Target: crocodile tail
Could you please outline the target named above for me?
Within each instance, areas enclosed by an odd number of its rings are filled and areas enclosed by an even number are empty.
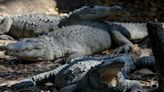
[[[20,89],[32,87],[36,85],[36,84],[40,84],[45,81],[47,81],[54,80],[50,78],[55,78],[55,75],[59,74],[57,73],[59,72],[65,67],[69,65],[67,64],[63,64],[65,65],[60,66],[55,69],[44,73],[38,74],[28,78],[24,79],[17,83],[11,86],[11,89],[15,92]]]
[[[137,59],[136,63],[135,64],[137,69],[143,68],[147,68],[151,70],[156,71],[155,63],[155,59],[154,56],[144,56],[144,57]]]
[[[39,82],[37,83],[44,81],[48,81],[52,78],[56,78],[54,77],[63,69],[67,66],[68,66],[68,64],[64,64],[64,65],[58,67],[50,71],[38,74],[29,78],[30,79],[32,79],[35,83]]]
[[[12,23],[12,19],[9,17],[4,17],[0,22],[0,34],[8,33],[11,27]]]

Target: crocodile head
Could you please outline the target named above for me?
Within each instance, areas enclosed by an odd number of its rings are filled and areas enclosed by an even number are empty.
[[[124,11],[122,7],[118,6],[110,6],[112,7],[108,6],[83,6],[82,8],[78,9],[73,12],[72,13],[66,21],[67,22],[71,22],[69,23],[76,21],[74,22],[78,21],[77,22],[80,20],[84,21],[87,20],[87,21],[89,20],[93,20],[97,19],[111,16],[122,15]]]
[[[124,66],[124,62],[119,61],[115,61],[110,64],[111,63],[105,63],[100,66],[101,68],[98,69],[100,77],[101,82],[105,83],[106,84],[111,87],[115,87],[117,84],[117,76],[118,74]]]
[[[12,56],[15,56],[19,58],[20,59],[28,61],[36,61],[51,60],[53,59],[53,56],[51,55],[52,50],[50,50],[50,46],[48,46],[48,44],[44,41],[38,38],[26,38],[24,39],[23,39],[19,41],[18,42],[13,44],[8,44],[10,45],[6,46],[6,50],[5,54]]]
[[[121,70],[124,66],[124,62],[120,61],[113,61],[113,59],[111,63],[111,61],[103,62],[103,63],[96,66],[90,69],[90,70],[83,78],[79,83],[79,84],[77,85],[81,87],[77,88],[78,92],[80,90],[82,92],[87,92],[87,90],[92,90],[92,92],[103,92],[101,91],[106,92],[121,92],[119,88],[118,90],[118,86],[117,83],[118,83],[117,79],[118,79],[117,77]]]
[[[0,20],[0,34],[3,34],[9,32],[10,29],[12,24],[12,19],[9,17],[5,17],[1,19]]]

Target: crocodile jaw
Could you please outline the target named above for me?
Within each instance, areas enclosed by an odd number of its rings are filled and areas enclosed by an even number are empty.
[[[92,6],[94,7],[90,6],[85,6],[81,8],[74,11],[69,17],[69,18],[64,21],[65,22],[69,24],[70,23],[75,22],[75,23],[80,21],[84,21],[93,20],[106,17],[111,16],[118,16],[124,14],[122,13],[126,13],[125,12],[122,7],[118,6],[110,6],[112,7],[106,6]]]
[[[102,72],[100,74],[100,78],[103,83],[108,84],[109,87],[116,87],[117,83],[117,75],[121,70],[124,65],[123,62],[115,61],[117,62],[114,62],[110,64],[105,65],[103,70],[103,67],[102,70],[100,70],[102,69],[98,70]]]

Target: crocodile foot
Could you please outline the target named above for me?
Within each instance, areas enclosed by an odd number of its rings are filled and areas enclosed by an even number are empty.
[[[112,54],[116,54],[125,53],[127,54],[132,52],[133,50],[133,46],[128,44],[126,44],[124,45],[119,47],[114,50]]]

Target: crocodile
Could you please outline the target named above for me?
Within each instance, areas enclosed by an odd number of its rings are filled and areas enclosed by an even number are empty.
[[[144,60],[143,63],[140,63],[138,64],[137,63],[134,59],[133,56],[125,54],[119,54],[121,55],[107,56],[86,56],[82,58],[78,59],[74,59],[70,64],[65,64],[56,68],[56,69],[43,73],[33,76],[29,78],[24,79],[19,82],[11,87],[13,91],[14,90],[18,90],[18,89],[31,87],[37,85],[43,84],[43,82],[47,82],[50,81],[55,83],[56,87],[57,88],[59,89],[73,84],[74,85],[78,84],[84,77],[85,76],[87,76],[94,77],[89,75],[91,74],[87,72],[89,71],[93,71],[96,70],[91,68],[96,67],[100,67],[98,65],[104,66],[109,65],[113,62],[117,62],[118,61],[123,62],[120,64],[124,63],[124,67],[122,70],[123,76],[120,77],[123,78],[128,79],[128,77],[131,71],[137,69],[136,64],[137,64],[138,66],[139,64],[146,67],[147,67],[145,62],[149,62]],[[98,68],[102,71],[104,69],[106,69],[106,66],[105,68],[102,67]],[[118,72],[119,72],[117,69],[119,67],[111,67],[112,70],[116,68],[117,71]],[[143,57],[147,60],[149,60],[149,57]],[[137,83],[135,82],[134,82],[129,85],[129,86],[134,83]],[[138,61],[142,62],[141,59]],[[78,92],[80,91],[76,91],[74,92]],[[85,92],[87,91],[83,91],[81,92]],[[100,70],[99,73],[101,74]],[[94,83],[96,82],[91,81]],[[67,92],[69,90],[65,91]],[[104,75],[107,76],[109,75]],[[100,84],[99,86],[101,87]],[[102,68],[102,70],[100,69]],[[82,85],[84,85],[83,83]],[[154,61],[155,63],[155,60]],[[86,80],[85,81],[86,83]]]
[[[43,34],[50,31],[55,30],[58,28],[58,24],[60,23],[60,19],[61,20],[65,17],[54,15],[50,15],[38,13],[33,13],[31,14],[22,14],[10,16],[8,18],[8,16],[1,19],[0,28],[0,34],[5,34],[5,33],[15,38],[15,39],[29,37],[35,37],[39,35]]]
[[[44,35],[34,38],[25,38],[19,41],[15,44],[11,44],[6,47],[6,54],[13,56],[17,56],[20,59],[28,61],[38,61],[51,60],[55,60],[59,58],[67,57],[68,61],[74,58],[92,54],[100,51],[105,50],[109,48],[111,44],[111,38],[108,32],[108,30],[105,26],[104,24],[96,22],[90,22],[88,21],[83,24],[88,24],[88,26],[86,25],[81,25],[82,23],[79,25],[74,25],[68,26],[58,29],[58,31],[54,31],[50,32],[46,35]]]
[[[117,6],[84,6],[72,12],[66,16],[62,16],[42,14],[37,13],[35,14],[24,14],[16,15],[8,17],[5,17],[1,19],[0,28],[1,34],[7,33],[11,36],[17,39],[19,38],[34,37],[47,32],[54,31],[59,27],[79,23],[82,21],[95,20],[103,17],[112,15],[113,16],[121,13],[122,12],[123,12],[121,7]]]
[[[137,69],[141,66],[135,66],[137,64],[137,65],[146,66],[142,68],[148,68],[153,69],[146,65],[153,65],[154,68],[155,64],[155,60],[153,56],[150,57],[143,57],[140,59],[130,64],[124,64],[124,66],[121,66],[121,62],[123,63],[122,61],[126,60],[124,63],[131,61],[130,59],[128,60],[121,58],[123,59],[116,59],[109,63],[110,62],[104,62],[98,65],[97,65],[89,70],[86,74],[80,81],[75,84],[70,85],[63,88],[58,91],[61,92],[130,92],[145,92],[144,90],[151,92],[155,90],[157,89],[155,89],[148,91],[149,89],[145,89],[143,88],[143,84],[136,80],[132,80],[128,79],[130,77],[125,77],[125,75],[129,74],[129,72]],[[125,69],[129,69],[131,71],[128,71]],[[124,68],[125,70],[126,72],[123,72]],[[126,67],[129,66],[128,68]],[[135,69],[133,68],[135,67]],[[122,72],[121,70],[122,68]],[[125,74],[126,73],[128,74]]]
[[[110,22],[110,23],[94,21],[81,21],[80,24],[76,24],[68,26],[63,27],[57,30],[61,30],[59,31],[53,31],[47,34],[48,35],[43,35],[39,37],[35,38],[26,38],[21,40],[14,44],[11,44],[6,47],[6,54],[8,55],[15,56],[21,59],[29,61],[36,61],[51,60],[55,60],[59,58],[67,57],[68,61],[74,58],[76,58],[100,52],[110,48],[112,41],[111,39],[113,39],[115,43],[116,43],[122,47],[117,48],[115,52],[117,53],[124,52],[128,53],[132,50],[133,50],[134,45],[133,44],[129,39],[133,40],[138,39],[142,39],[147,36],[147,32],[146,25],[145,23],[124,23]]]
[[[60,23],[63,25],[67,25],[60,28],[56,30],[42,36],[35,38],[27,38],[7,47],[7,54],[11,55],[16,56],[21,59],[32,61],[50,60],[54,60],[57,58],[68,57],[68,60],[74,58],[92,54],[97,53],[110,48],[111,44],[112,43],[111,38],[119,45],[123,45],[114,51],[117,53],[124,52],[129,53],[134,46],[133,44],[130,40],[142,39],[147,36],[147,32],[146,23],[128,23],[99,21],[96,19],[112,14],[118,14],[119,12],[123,10],[118,6],[107,7],[103,6],[85,6],[75,11],[63,22]]]

